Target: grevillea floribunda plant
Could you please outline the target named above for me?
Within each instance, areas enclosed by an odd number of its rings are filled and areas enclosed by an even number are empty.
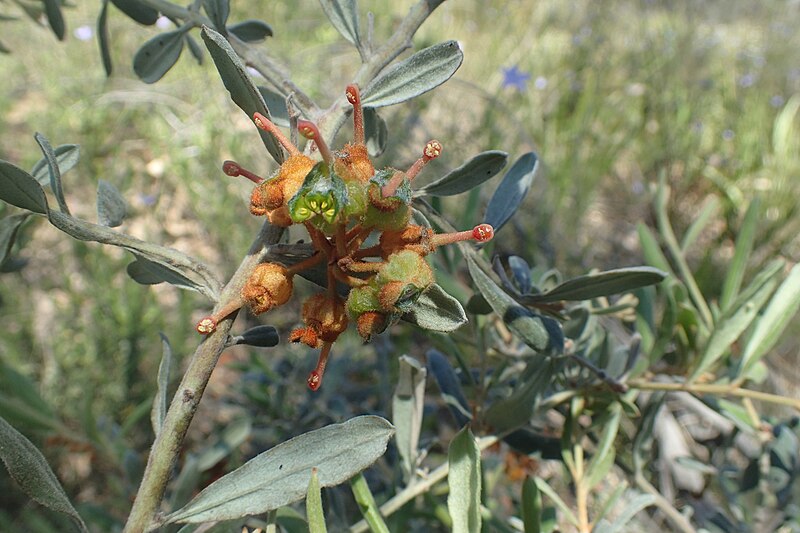
[[[269,262],[259,264],[242,288],[240,296],[198,323],[196,329],[202,334],[212,333],[220,320],[246,304],[254,314],[261,314],[286,303],[292,297],[294,276],[310,268],[324,264],[326,284],[324,292],[309,297],[302,306],[303,327],[293,330],[289,339],[321,350],[317,365],[306,380],[313,391],[320,387],[332,345],[351,321],[355,322],[359,335],[366,341],[400,318],[434,282],[433,271],[424,258],[439,246],[462,241],[487,242],[495,235],[492,226],[484,223],[466,231],[436,234],[432,229],[412,223],[412,182],[427,162],[439,156],[443,145],[434,139],[426,143],[419,159],[406,171],[389,168],[375,170],[367,152],[360,95],[357,85],[348,85],[346,92],[347,100],[353,107],[354,139],[339,151],[330,151],[315,123],[298,121],[298,132],[314,142],[322,159],[319,163],[299,151],[268,118],[259,113],[254,114],[255,125],[275,137],[290,154],[273,176],[266,180],[230,160],[222,168],[227,175],[245,177],[257,184],[251,195],[250,213],[265,217],[275,226],[304,225],[315,249],[311,257],[291,265]],[[372,235],[377,235],[377,243],[367,245]],[[350,291],[342,295],[338,286],[348,287]]]

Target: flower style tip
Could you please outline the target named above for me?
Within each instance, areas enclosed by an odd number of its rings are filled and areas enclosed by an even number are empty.
[[[430,239],[430,246],[434,248],[452,243],[473,240],[480,243],[486,242],[492,239],[494,235],[494,230],[491,225],[483,223],[474,227],[472,230],[467,230],[459,232],[432,235]]]
[[[363,110],[361,103],[358,85],[352,84],[347,86],[345,93],[348,101],[353,107],[354,113],[353,117],[354,125],[354,142],[358,144],[364,144],[365,140]]]
[[[316,367],[309,375],[307,379],[308,387],[313,391],[317,391],[321,386],[323,377],[332,345],[331,343],[325,342],[320,353]]]
[[[255,112],[253,118],[254,122],[258,128],[269,133],[292,155],[296,155],[300,154],[299,149],[288,139],[285,136],[276,125],[259,112]]]
[[[325,163],[332,164],[333,160],[332,154],[319,131],[318,127],[312,122],[304,120],[298,120],[298,132],[304,137],[315,142]]]
[[[256,184],[260,184],[265,179],[245,169],[235,162],[227,159],[223,164],[222,169],[225,174],[232,177],[236,177],[241,176],[246,178]]]
[[[412,181],[430,160],[437,158],[441,155],[443,148],[442,144],[437,140],[430,140],[425,145],[421,157],[417,159],[405,173],[397,172],[383,187],[381,191],[384,198],[393,196],[404,179]]]

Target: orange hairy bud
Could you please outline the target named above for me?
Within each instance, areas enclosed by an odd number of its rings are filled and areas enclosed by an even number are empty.
[[[266,214],[271,210],[278,208],[283,204],[284,197],[282,183],[277,177],[263,182],[252,190],[250,202],[250,213],[256,216],[262,216]]]
[[[267,212],[267,218],[270,223],[275,226],[282,227],[288,227],[294,224],[289,214],[288,208],[286,206],[282,206],[277,209]]]
[[[317,332],[313,327],[305,327],[303,328],[299,328],[292,331],[289,336],[289,341],[295,343],[300,342],[312,348],[321,348],[321,341]]]
[[[355,182],[366,184],[375,173],[374,167],[370,161],[366,146],[361,144],[348,143],[337,155],[334,161],[334,171],[346,181],[357,181]]]
[[[277,306],[285,304],[291,296],[293,289],[292,277],[284,266],[274,263],[263,263],[258,265],[242,289],[242,296],[254,314],[261,314]]]
[[[306,177],[316,163],[313,160],[303,154],[292,156],[285,161],[281,166],[278,176],[283,181],[283,203],[287,202],[295,195],[302,185]]]
[[[368,341],[371,339],[372,335],[381,333],[386,327],[386,315],[376,311],[367,311],[358,316],[357,321],[357,329],[359,334],[363,340]]]
[[[428,253],[427,248],[427,242],[433,234],[433,230],[416,225],[410,225],[398,230],[387,230],[382,233],[379,242],[383,259],[394,253],[410,247],[415,251],[422,253]]]
[[[308,327],[315,330],[322,341],[333,342],[347,328],[348,320],[344,303],[340,298],[336,297],[332,298],[326,294],[318,294],[308,299],[303,305],[302,314],[304,321]]]

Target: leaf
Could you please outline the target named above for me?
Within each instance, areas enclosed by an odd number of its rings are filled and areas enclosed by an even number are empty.
[[[7,258],[16,239],[18,231],[21,226],[27,219],[30,215],[26,213],[24,214],[11,215],[0,219],[0,268]]]
[[[147,26],[155,24],[159,17],[159,13],[157,10],[146,5],[140,0],[111,0],[112,5],[113,4],[130,18],[139,23]]]
[[[539,477],[535,477],[534,480],[536,486],[540,491],[550,498],[559,510],[563,513],[564,517],[576,527],[578,527],[578,522],[577,518],[572,511],[554,490],[548,485],[546,481]]]
[[[743,280],[748,260],[753,247],[760,210],[760,200],[756,197],[750,204],[745,214],[736,242],[734,254],[727,271],[723,285],[719,303],[720,309],[725,311],[737,296]]]
[[[360,47],[359,26],[359,17],[355,0],[320,0],[321,7],[332,24],[340,33],[344,38],[356,47]]]
[[[448,358],[439,351],[431,349],[427,353],[427,367],[431,372],[435,379],[445,402],[448,406],[457,424],[460,426],[466,425],[472,418],[470,407],[465,397],[458,377],[449,362]]]
[[[591,460],[586,473],[586,482],[589,487],[595,487],[605,478],[614,463],[615,455],[615,450],[614,446],[618,431],[622,409],[620,403],[615,403],[606,411],[611,413],[607,420],[603,425],[603,430],[595,453]]]
[[[242,344],[257,347],[273,347],[279,344],[279,334],[274,326],[266,325],[260,325],[252,328],[244,332],[242,335],[231,337],[227,343],[227,346]]]
[[[492,281],[475,262],[473,258],[468,256],[467,260],[469,271],[477,287],[494,310],[520,339],[537,352],[552,351],[559,353],[563,352],[564,340],[563,332],[559,323],[550,318],[539,315],[520,305]]]
[[[730,348],[761,312],[769,297],[773,294],[783,267],[783,261],[777,260],[766,267],[753,281],[735,302],[730,305],[725,313],[718,319],[704,348],[689,381],[695,380],[716,363]]]
[[[657,268],[665,272],[672,273],[669,262],[663,253],[656,238],[650,228],[640,222],[637,227],[640,243],[645,260],[649,265]]]
[[[260,93],[246,72],[244,64],[225,38],[217,32],[207,27],[203,27],[201,35],[226,88],[229,92],[233,101],[244,111],[249,120],[253,120],[254,113],[259,112],[270,120],[270,114]],[[282,163],[284,159],[284,152],[273,136],[267,132],[258,129],[265,146],[277,163]]]
[[[258,42],[263,40],[267,37],[273,36],[273,31],[270,25],[263,21],[255,19],[250,19],[234,24],[228,26],[227,30],[234,35],[243,41],[248,42]]]
[[[172,360],[172,349],[168,339],[165,334],[159,332],[162,342],[162,357],[159,366],[157,378],[157,389],[151,412],[151,423],[156,437],[161,430],[167,412],[168,400],[168,390]]]
[[[448,510],[452,521],[452,533],[477,533],[481,531],[480,501],[481,491],[480,454],[474,435],[467,425],[451,441],[448,452],[449,471],[448,476],[449,493],[447,501]]]
[[[414,197],[427,195],[436,196],[453,196],[471,190],[494,176],[507,164],[508,153],[496,150],[484,152],[475,156],[461,166],[451,171],[443,177],[415,191]]]
[[[60,210],[65,213],[70,214],[65,200],[62,188],[60,169],[54,152],[48,140],[41,134],[37,132],[34,136],[44,155],[45,164],[48,171],[48,176],[51,189],[56,197]]]
[[[224,33],[230,9],[229,0],[203,0],[203,5],[206,12],[213,23],[217,31]]]
[[[414,477],[419,455],[418,446],[423,418],[425,388],[427,369],[416,360],[404,354],[399,360],[398,381],[393,397],[392,406],[392,422],[396,429],[395,440],[401,460],[401,464],[406,482]]]
[[[77,165],[81,155],[80,145],[74,144],[63,144],[59,146],[56,146],[53,152],[58,170],[62,176]],[[50,168],[45,156],[35,163],[30,172],[43,188],[50,185]]]
[[[126,202],[118,190],[113,184],[101,179],[98,183],[97,196],[97,206],[98,220],[99,224],[108,227],[116,227],[121,225],[127,214]]]
[[[539,166],[537,155],[532,152],[528,152],[519,158],[509,170],[503,178],[497,189],[492,196],[487,207],[484,221],[492,226],[496,232],[511,218],[520,206],[532,184]]]
[[[35,178],[20,168],[4,160],[0,160],[0,199],[12,205],[40,214],[46,214],[48,209],[47,200],[44,192]]]
[[[204,287],[186,276],[181,272],[159,262],[151,261],[135,253],[137,259],[128,265],[126,269],[127,274],[135,281],[143,285],[154,285],[165,282],[183,289],[192,290],[208,295]]]
[[[688,254],[688,251],[702,233],[705,228],[715,214],[719,207],[719,200],[715,197],[711,197],[696,216],[694,220],[685,233],[681,241],[681,251]]]
[[[466,314],[460,303],[437,284],[433,284],[421,294],[414,304],[412,309],[403,315],[403,319],[424,329],[431,331],[448,333],[455,330],[468,322]]]
[[[321,489],[319,479],[316,468],[312,468],[310,480],[308,486],[306,498],[306,509],[309,533],[327,533],[321,495]]]
[[[194,259],[174,249],[143,241],[105,227],[84,221],[59,212],[50,212],[48,216],[51,223],[60,230],[79,240],[96,242],[120,247],[129,250],[139,257],[163,267],[157,273],[162,274],[165,269],[176,275],[170,280],[164,279],[160,281],[168,281],[184,288],[196,290],[213,300],[217,300],[221,286],[206,266]]]
[[[133,60],[133,70],[140,79],[146,83],[151,84],[161,79],[175,64],[179,58],[183,49],[185,33],[187,29],[181,28],[176,30],[162,33],[146,41],[135,54]]]
[[[449,79],[460,66],[463,60],[463,54],[457,42],[451,40],[423,49],[385,71],[371,82],[362,93],[362,106],[367,107],[382,107],[403,102],[432,90]]]
[[[763,357],[777,342],[783,332],[797,312],[800,305],[800,264],[796,264],[791,270],[787,277],[775,292],[748,341],[741,359],[740,368],[742,373],[746,372],[749,368]]]
[[[521,514],[525,533],[540,533],[542,506],[541,494],[532,478],[527,476],[522,486],[521,507],[522,505]]]
[[[289,115],[286,104],[286,98],[282,95],[275,92],[264,86],[258,86],[257,88],[271,114],[271,121],[278,126],[289,127],[290,123],[289,119]]]
[[[109,0],[103,0],[101,9],[97,21],[97,34],[98,44],[104,69],[106,76],[111,76],[113,69],[113,64],[110,52],[109,41],[110,43],[107,20],[108,18],[108,8]]]
[[[526,304],[532,304],[554,302],[564,300],[574,301],[579,300],[588,300],[630,291],[643,287],[659,283],[667,277],[667,273],[652,267],[641,266],[616,269],[582,276],[568,280],[548,292],[523,296],[520,300]]]
[[[61,10],[60,4],[58,0],[43,0],[45,12],[48,22],[54,33],[59,40],[64,40],[65,34],[65,24]]]
[[[80,516],[71,504],[58,480],[41,453],[29,440],[10,425],[5,419],[0,417],[0,458],[5,465],[10,475],[27,495],[38,503],[52,510],[65,514],[71,518],[81,531],[89,531]]]
[[[374,108],[368,107],[363,109],[364,123],[365,142],[368,152],[371,157],[378,157],[385,151],[388,140],[388,128],[386,123],[378,114]]]
[[[264,513],[302,499],[306,495],[308,479],[312,468],[318,468],[320,487],[332,486],[343,482],[369,466],[385,452],[388,441],[395,431],[386,419],[374,416],[359,416],[341,424],[330,425],[293,438],[255,457],[239,468],[217,480],[205,489],[186,506],[168,516],[164,523],[181,522],[198,523],[236,518],[248,515]]]
[[[351,479],[350,483],[353,494],[365,521],[373,533],[390,533],[390,532],[382,516],[368,485],[363,473],[360,473]]]

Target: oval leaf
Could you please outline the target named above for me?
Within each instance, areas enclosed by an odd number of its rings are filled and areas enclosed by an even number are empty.
[[[61,175],[54,151],[48,140],[41,134],[37,132],[34,137],[43,152],[48,172],[49,181],[53,192],[56,197],[57,201],[62,212],[69,214],[69,210],[63,193],[61,181]]]
[[[538,169],[538,159],[535,153],[529,152],[520,157],[506,174],[488,204],[484,221],[492,226],[496,232],[510,219],[520,206],[532,184]]]
[[[302,499],[306,494],[311,468],[317,468],[321,487],[333,486],[343,482],[366,468],[383,455],[394,430],[390,423],[382,418],[374,416],[360,416],[341,424],[330,425],[293,438],[255,457],[236,470],[215,481],[184,507],[168,516],[165,523],[184,522],[196,523],[237,518],[248,515],[264,513]]]
[[[37,213],[46,214],[48,209],[46,196],[42,188],[34,177],[18,167],[4,160],[0,160],[0,199],[12,205]]]
[[[110,52],[109,41],[110,43],[107,20],[108,16],[108,6],[109,0],[103,0],[102,7],[97,20],[97,32],[98,44],[104,69],[107,76],[111,76],[113,69],[113,64]]]
[[[244,111],[251,121],[256,111],[270,119],[270,113],[260,93],[246,72],[244,64],[225,38],[217,32],[207,27],[203,27],[201,34],[205,44],[210,53],[225,86],[231,95],[232,100]],[[272,135],[259,129],[259,133],[268,151],[279,164],[284,161],[284,152]]]
[[[447,501],[448,510],[452,521],[452,532],[457,533],[479,533],[481,529],[480,501],[481,491],[480,454],[475,438],[467,425],[451,441],[448,452],[449,471],[448,476],[449,493]]]
[[[257,42],[273,35],[273,31],[270,25],[263,21],[255,19],[249,19],[229,26],[228,25],[227,30],[240,39],[246,42]]]
[[[10,475],[17,483],[24,492],[36,502],[52,510],[65,514],[71,518],[82,531],[88,531],[83,521],[68,499],[61,485],[39,450],[25,437],[10,425],[5,419],[0,417],[0,459],[5,465]]]
[[[277,346],[280,340],[278,332],[274,326],[266,325],[260,325],[246,331],[241,335],[232,337],[227,344],[229,345],[243,344],[258,347],[272,347]]]
[[[469,404],[466,399],[459,380],[447,357],[439,351],[431,349],[426,353],[427,361],[427,367],[431,372],[435,379],[445,402],[448,406],[452,414],[458,425],[462,426],[466,424],[470,421],[472,416]]]
[[[206,12],[211,20],[214,24],[217,31],[224,32],[230,9],[229,0],[203,0],[203,5]]]
[[[448,80],[460,66],[463,60],[463,54],[457,42],[451,40],[429,47],[418,52],[390,68],[373,80],[362,93],[362,104],[366,107],[381,107],[395,104],[408,100],[431,90]]]
[[[586,275],[571,279],[544,293],[524,296],[520,300],[526,304],[544,303],[565,300],[586,300],[630,291],[642,287],[659,283],[667,277],[666,273],[656,268],[643,266],[617,269]]]
[[[135,54],[133,61],[133,69],[137,76],[146,83],[151,84],[162,78],[177,61],[183,49],[185,28],[160,34],[144,43]]]
[[[404,314],[402,318],[407,321],[429,331],[444,332],[451,332],[465,324],[468,320],[465,312],[460,303],[437,284],[433,284],[423,293],[418,298],[410,311]]]
[[[431,195],[436,196],[447,196],[456,195],[470,190],[496,175],[506,164],[509,155],[504,151],[492,150],[477,155],[461,166],[453,170],[443,177],[423,187],[415,192],[415,196]]]
[[[113,4],[130,18],[139,23],[145,25],[154,25],[159,17],[159,12],[156,10],[146,5],[140,0],[111,0],[112,5]]]
[[[61,11],[60,3],[56,0],[43,0],[44,4],[45,12],[48,22],[54,33],[59,40],[64,40],[65,34],[65,25],[62,12]]]
[[[53,149],[56,165],[59,171],[62,176],[71,169],[78,163],[80,155],[80,147],[76,144],[64,144]],[[32,167],[31,174],[43,187],[51,185],[49,168],[47,158],[43,157]]]
[[[5,217],[0,220],[0,268],[8,256],[15,241],[19,229],[22,224],[31,215],[27,214],[19,214]]]
[[[137,255],[137,260],[129,264],[126,269],[128,275],[135,281],[143,285],[154,285],[165,282],[180,288],[205,293],[205,288],[183,275],[180,271],[166,266],[157,262],[151,261]]]
[[[550,318],[539,315],[520,305],[492,281],[475,262],[471,257],[467,257],[469,271],[476,285],[493,309],[514,332],[529,346],[538,352],[552,349],[559,353],[563,351],[564,337],[559,323]]]
[[[127,214],[126,202],[116,187],[112,184],[104,180],[99,180],[97,192],[97,206],[98,220],[99,224],[108,227],[115,227],[120,226]]]
[[[340,32],[343,37],[356,47],[360,46],[359,27],[359,17],[355,0],[320,0],[321,7],[333,26]]]
[[[364,108],[364,125],[365,141],[369,155],[373,157],[378,157],[385,151],[388,139],[388,128],[385,121],[377,114],[374,108]]]
[[[406,355],[399,357],[398,383],[393,396],[392,409],[392,421],[396,429],[396,443],[401,461],[405,481],[413,478],[416,470],[419,453],[418,447],[423,417],[425,389],[427,370],[420,362]]]

